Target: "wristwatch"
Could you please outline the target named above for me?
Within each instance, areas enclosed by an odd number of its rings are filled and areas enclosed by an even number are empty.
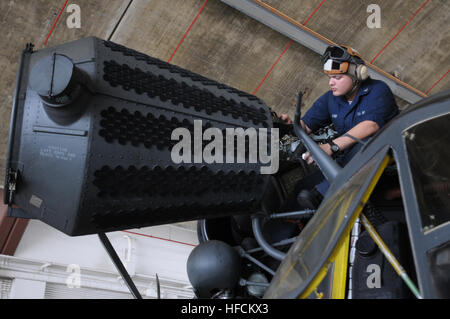
[[[333,154],[334,155],[338,155],[336,154],[340,152],[340,147],[336,144],[330,139],[329,141],[328,139],[328,143],[330,146],[331,150]]]

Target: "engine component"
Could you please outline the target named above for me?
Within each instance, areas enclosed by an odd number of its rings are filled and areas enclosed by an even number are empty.
[[[254,272],[256,273],[251,274],[247,283],[247,290],[249,295],[260,298],[263,296],[268,286],[269,282],[265,275],[259,272]]]
[[[197,161],[174,163],[171,152],[177,141],[172,139],[172,132],[178,127],[196,135],[196,120],[201,120],[201,129],[216,128],[221,132],[229,128],[242,128],[269,129],[273,127],[270,109],[257,97],[109,41],[91,37],[37,51],[25,50],[19,70],[10,129],[9,150],[7,157],[4,202],[10,206],[8,216],[39,219],[71,236],[111,231],[220,216],[250,213],[258,210],[270,175],[260,175],[261,162],[234,163]]]

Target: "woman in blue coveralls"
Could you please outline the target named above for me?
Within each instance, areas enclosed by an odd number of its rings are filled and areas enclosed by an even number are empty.
[[[358,151],[362,145],[357,140],[366,141],[378,130],[399,113],[395,99],[389,87],[382,81],[371,79],[368,75],[368,70],[363,60],[356,51],[349,47],[343,46],[329,46],[321,57],[324,65],[324,72],[328,75],[330,90],[321,96],[306,113],[301,120],[301,125],[308,134],[322,127],[332,123],[339,136],[328,143],[319,145],[327,154],[334,157],[340,166],[345,166]],[[329,187],[329,183],[319,171],[308,177],[307,184],[314,185],[308,189],[304,189],[297,195],[297,203],[306,208],[317,208]],[[309,165],[315,161],[309,153],[305,153],[303,158]],[[291,119],[284,113],[279,117],[288,123],[292,123]]]

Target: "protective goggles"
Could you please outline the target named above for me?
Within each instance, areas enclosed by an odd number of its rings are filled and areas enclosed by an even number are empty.
[[[337,62],[354,62],[354,58],[352,57],[358,57],[360,60],[361,58],[358,53],[353,50],[352,48],[344,46],[328,46],[321,58],[323,63],[326,63],[329,59],[333,60]]]

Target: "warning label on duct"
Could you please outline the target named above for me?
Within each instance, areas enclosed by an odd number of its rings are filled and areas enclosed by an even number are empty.
[[[30,204],[38,208],[40,208],[43,201],[43,200],[35,195],[32,195],[29,202],[30,202]]]
[[[47,146],[49,147],[41,148],[40,151],[40,156],[43,157],[52,158],[60,160],[71,161],[76,157],[76,154],[69,151],[67,148],[59,146]]]

